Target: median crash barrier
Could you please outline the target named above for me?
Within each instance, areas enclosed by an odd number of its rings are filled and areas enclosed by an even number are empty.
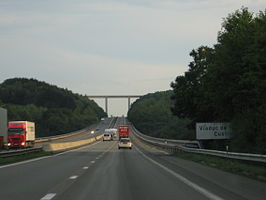
[[[65,142],[51,143],[43,145],[43,149],[46,151],[47,151],[57,152],[64,151],[72,149],[86,145],[87,145],[101,139],[103,136],[104,135],[99,135],[99,136],[87,139],[77,141],[69,142]]]
[[[78,135],[85,132],[89,130],[89,128],[85,128],[85,129],[80,130],[64,134],[56,135],[57,136],[44,137],[36,138],[35,144],[36,143],[41,143],[50,141],[62,139],[70,137],[77,135]]]
[[[0,158],[3,158],[15,156],[22,155],[34,152],[39,152],[43,151],[43,148],[41,147],[36,147],[34,148],[29,148],[23,149],[13,150],[2,152],[0,154]]]

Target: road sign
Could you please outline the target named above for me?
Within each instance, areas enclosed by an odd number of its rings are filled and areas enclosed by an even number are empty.
[[[230,123],[196,123],[196,139],[200,140],[219,139],[230,139],[231,132]]]

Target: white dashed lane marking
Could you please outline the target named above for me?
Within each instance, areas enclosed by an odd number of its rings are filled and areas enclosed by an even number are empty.
[[[42,198],[40,199],[43,200],[51,200],[55,195],[56,197],[56,193],[50,193],[46,195]]]
[[[84,169],[84,170],[89,168],[90,167],[86,166],[82,168]]]
[[[68,179],[75,179],[79,176],[72,176]]]

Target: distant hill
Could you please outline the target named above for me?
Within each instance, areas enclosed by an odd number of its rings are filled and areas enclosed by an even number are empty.
[[[75,94],[69,90],[60,88],[53,85],[33,79],[19,78],[15,78],[9,79],[0,84],[0,106],[6,108],[8,111],[8,121],[19,120],[24,120],[36,122],[36,133],[38,137],[55,135],[69,132],[84,128],[100,120],[100,118],[105,117],[106,113],[94,101],[90,100],[85,96]]]
[[[172,105],[171,97],[174,93],[171,91],[162,91],[164,92],[159,92],[148,94],[142,97],[133,103],[128,113],[128,118],[135,126],[138,129],[143,133],[155,137],[177,139],[195,139],[195,133],[187,128],[187,125],[191,122],[186,119],[180,119],[175,116],[171,113],[171,109]]]

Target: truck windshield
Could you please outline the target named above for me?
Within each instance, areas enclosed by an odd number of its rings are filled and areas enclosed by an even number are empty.
[[[18,135],[23,134],[23,129],[21,128],[11,128],[9,129],[8,130],[8,135]]]

